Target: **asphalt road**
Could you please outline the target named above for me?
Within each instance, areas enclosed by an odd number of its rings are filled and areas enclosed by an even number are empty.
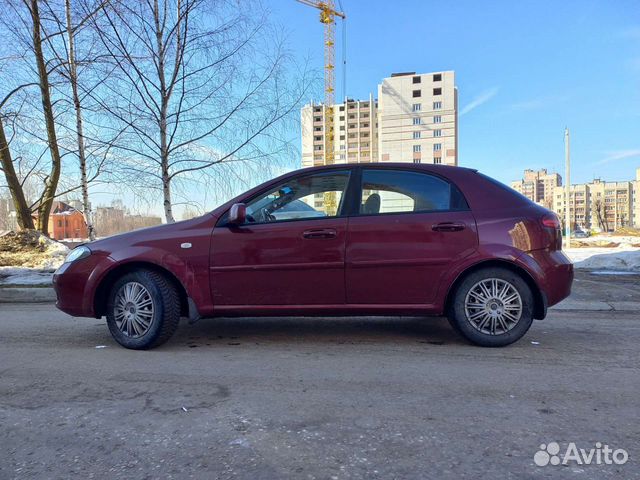
[[[69,318],[49,305],[0,304],[0,478],[83,478],[233,478],[252,479],[315,478],[401,479],[552,478],[607,479],[640,478],[640,319],[637,314],[610,312],[553,312],[547,320],[535,323],[527,336],[517,344],[503,349],[484,349],[467,345],[454,335],[444,319],[259,319],[207,320],[193,326],[183,325],[169,344],[149,352],[129,351],[114,345],[102,320]],[[533,459],[540,446],[553,441],[591,450],[597,442],[628,451],[629,459],[625,465],[536,466]]]

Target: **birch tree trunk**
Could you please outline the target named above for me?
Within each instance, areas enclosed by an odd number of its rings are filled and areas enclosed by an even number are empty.
[[[95,239],[95,233],[92,218],[91,206],[89,200],[86,162],[85,143],[83,131],[83,126],[82,109],[78,89],[77,65],[75,55],[75,41],[71,18],[71,7],[70,0],[65,0],[66,25],[68,40],[68,50],[69,80],[71,85],[73,101],[76,117],[76,127],[78,150],[78,154],[80,166],[82,199],[83,205],[83,213],[88,230],[89,237],[90,241]]]
[[[22,187],[16,173],[11,156],[7,139],[4,130],[2,119],[0,117],[0,162],[13,202],[17,216],[17,222],[21,229],[26,230],[33,230],[35,227],[31,213],[25,198]]]
[[[55,124],[51,99],[49,81],[42,46],[40,14],[37,0],[30,0],[30,12],[33,26],[32,39],[38,74],[42,101],[43,112],[45,117],[48,145],[51,157],[51,168],[50,173],[46,179],[44,189],[38,209],[37,230],[48,236],[49,217],[59,181],[61,169],[61,160],[55,128]]]

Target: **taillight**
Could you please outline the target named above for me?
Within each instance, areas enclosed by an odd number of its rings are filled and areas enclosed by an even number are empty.
[[[555,213],[549,212],[542,217],[541,220],[542,225],[547,229],[549,239],[548,248],[551,250],[562,250],[562,241],[561,224],[559,218]]]
[[[541,220],[543,226],[549,228],[556,229],[560,230],[561,226],[559,219],[556,214],[551,213],[547,213],[549,214],[544,215]]]

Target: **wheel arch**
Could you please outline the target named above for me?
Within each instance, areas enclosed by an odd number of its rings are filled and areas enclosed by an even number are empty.
[[[458,287],[467,276],[475,272],[486,268],[497,267],[508,269],[517,274],[525,281],[531,290],[534,298],[534,304],[533,317],[536,319],[544,319],[546,315],[546,301],[545,296],[531,274],[524,268],[510,261],[501,259],[488,259],[470,266],[461,272],[450,286],[445,299],[445,312],[449,311],[455,292]]]
[[[169,270],[151,262],[141,261],[134,261],[119,265],[109,271],[101,280],[96,290],[94,297],[94,308],[95,316],[99,318],[106,314],[106,309],[109,293],[113,285],[119,278],[128,273],[138,270],[144,269],[153,271],[162,275],[176,287],[180,300],[180,311],[182,316],[187,316],[189,312],[188,296],[185,288],[177,277]]]

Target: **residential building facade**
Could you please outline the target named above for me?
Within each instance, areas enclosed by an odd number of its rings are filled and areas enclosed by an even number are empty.
[[[591,182],[582,184],[574,184],[570,186],[570,213],[572,230],[579,230],[603,232],[612,232],[622,227],[629,227],[640,228],[640,168],[637,168],[635,180],[626,181],[608,182],[601,179],[595,179]],[[552,210],[557,213],[564,225],[565,219],[565,189],[562,185],[562,179],[558,173],[550,173],[545,169],[539,170],[525,170],[523,179],[511,183],[511,187],[535,202]]]
[[[346,100],[344,103],[333,105],[333,123],[328,121],[329,108],[322,104],[310,104],[303,107],[301,114],[302,136],[302,166],[307,167],[327,164],[327,153],[325,149],[325,134],[332,123],[334,130],[334,163],[356,163],[377,161],[377,102],[371,94],[368,100]]]
[[[416,74],[412,72],[396,74],[384,79],[378,87],[378,117],[379,131],[378,140],[379,162],[407,162],[458,165],[458,121],[457,90],[455,86],[455,72],[449,71],[425,74]]]
[[[53,206],[49,219],[49,237],[56,240],[73,239],[84,239],[88,237],[88,231],[86,222],[83,213],[64,202],[60,201],[56,201]]]
[[[302,138],[302,166],[323,165],[327,163],[326,144],[325,136],[333,124],[334,148],[333,163],[396,162],[435,163],[458,165],[458,151],[457,90],[455,86],[455,75],[453,70],[439,73],[419,74],[412,72],[396,74],[384,79],[378,87],[378,100],[371,95],[368,100],[347,100],[343,103],[334,105],[332,109],[322,104],[310,104],[303,107],[301,114]],[[333,122],[326,120],[329,114],[333,114]]]
[[[631,181],[608,182],[598,179],[586,184],[571,185],[570,192],[570,213],[572,229],[581,229],[608,232],[612,232],[621,227],[629,227],[640,228],[640,167],[636,171],[636,179]],[[564,222],[565,214],[565,189],[557,186],[554,190],[554,211],[559,214]]]
[[[554,208],[554,197],[555,187],[562,187],[562,177],[557,173],[548,173],[546,169],[536,170],[528,169],[524,171],[524,175],[522,179],[511,183],[511,188],[519,192],[531,200],[550,209]]]

